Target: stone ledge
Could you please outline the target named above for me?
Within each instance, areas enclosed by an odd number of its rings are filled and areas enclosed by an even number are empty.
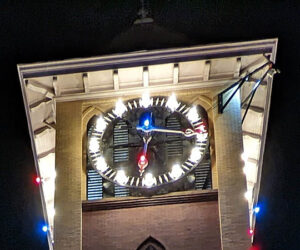
[[[107,199],[96,201],[82,201],[82,211],[84,212],[104,210],[120,209],[125,208],[146,207],[150,206],[165,205],[177,204],[199,202],[214,201],[218,201],[218,190],[207,190],[203,191],[195,191],[178,193],[175,195],[167,195],[151,197],[125,198],[117,198]]]

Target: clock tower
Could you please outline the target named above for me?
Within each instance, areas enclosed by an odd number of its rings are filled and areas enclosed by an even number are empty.
[[[41,180],[40,188],[45,220],[48,226],[49,249],[223,249],[238,250],[250,248],[255,230],[255,209],[257,205],[272,86],[273,66],[276,56],[277,38],[254,41],[144,51],[51,62],[18,65],[20,79],[37,172]]]

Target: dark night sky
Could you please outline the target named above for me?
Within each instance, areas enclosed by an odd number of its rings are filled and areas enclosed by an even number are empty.
[[[1,116],[0,173],[1,214],[0,223],[0,249],[47,249],[47,242],[45,234],[41,233],[42,213],[39,191],[32,181],[35,171],[22,97],[16,66],[17,63],[26,63],[101,55],[118,51],[109,48],[112,40],[119,34],[129,29],[135,19],[139,6],[138,1],[70,1],[9,1],[1,0],[0,5],[0,72],[2,112]],[[152,13],[156,24],[171,32],[183,33],[191,40],[181,45],[202,44],[235,41],[241,41],[279,37],[279,42],[276,67],[283,72],[274,79],[269,123],[262,176],[260,199],[262,210],[257,219],[255,243],[262,249],[299,249],[298,236],[300,227],[299,212],[299,176],[297,172],[300,164],[298,148],[299,136],[297,117],[299,118],[299,81],[300,67],[299,63],[300,1],[179,1],[157,1],[150,2]],[[146,45],[143,49],[166,47],[166,44]],[[122,46],[119,52],[142,48]]]

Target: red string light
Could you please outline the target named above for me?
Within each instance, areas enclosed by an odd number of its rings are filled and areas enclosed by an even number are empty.
[[[261,247],[258,245],[254,245],[250,247],[249,250],[261,250]]]
[[[35,183],[38,184],[42,183],[41,182],[41,179],[38,175],[35,179]]]
[[[248,234],[249,236],[253,236],[254,234],[254,230],[250,228],[249,230],[248,228]]]

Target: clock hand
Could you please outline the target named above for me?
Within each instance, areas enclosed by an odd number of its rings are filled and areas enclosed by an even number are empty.
[[[159,128],[152,127],[148,129],[143,127],[137,127],[137,130],[142,131],[146,133],[149,133],[153,131],[156,132],[167,133],[180,134],[186,137],[191,137],[195,135],[197,135],[197,133],[193,131],[193,130],[189,128],[184,131],[178,130],[173,130],[169,129]]]
[[[140,175],[141,177],[143,173],[144,172],[146,167],[148,166],[148,162],[147,157],[146,159],[147,153],[148,145],[152,138],[152,136],[147,136],[143,137],[144,144],[143,149],[143,150],[142,154],[139,159],[138,164]]]
[[[144,145],[140,143],[129,143],[127,144],[122,144],[114,146],[108,146],[108,148],[118,149],[121,148],[137,148],[144,147]],[[182,139],[177,138],[179,139],[169,139],[161,141],[157,141],[154,143],[152,143],[150,147],[153,147],[163,143],[169,143],[181,141],[182,141],[186,140],[181,138]],[[149,143],[148,142],[147,150],[148,152],[149,147]]]

